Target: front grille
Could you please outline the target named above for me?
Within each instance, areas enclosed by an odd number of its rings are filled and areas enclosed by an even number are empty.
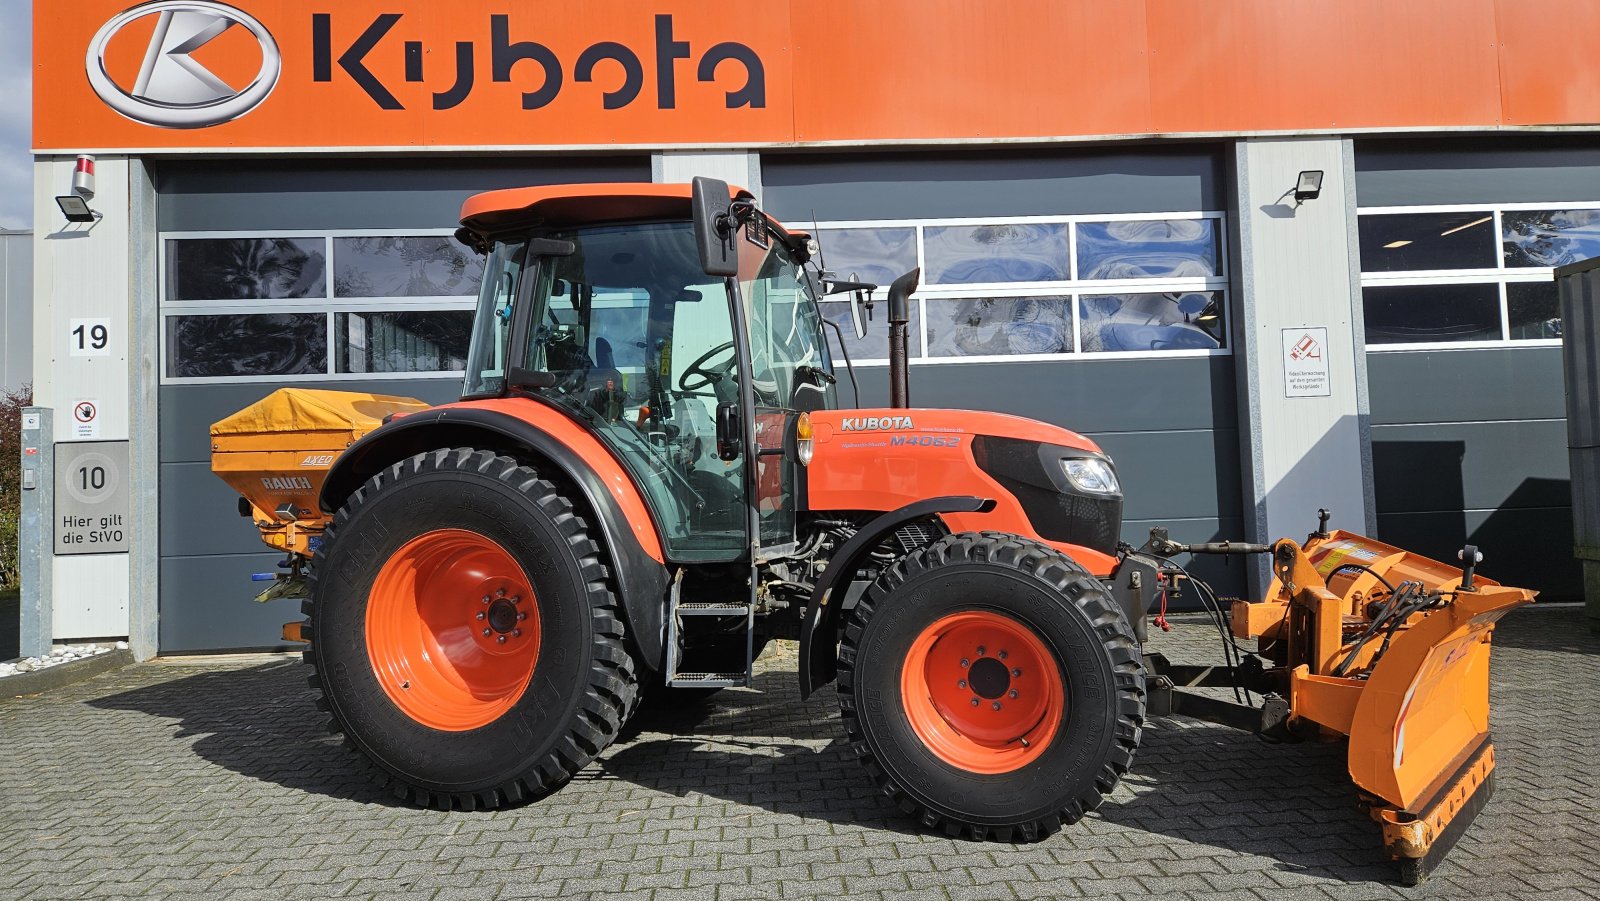
[[[972,444],[975,461],[982,470],[996,480],[1016,498],[1039,537],[1052,541],[1074,544],[1107,554],[1114,554],[1120,535],[1123,502],[1120,496],[1090,496],[1076,491],[1067,480],[1059,461],[1067,457],[1084,455],[1082,451],[1016,439],[992,436],[977,436]]]

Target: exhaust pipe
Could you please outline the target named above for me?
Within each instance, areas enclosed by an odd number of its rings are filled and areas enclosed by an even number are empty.
[[[920,285],[920,268],[916,268],[897,278],[891,285],[888,292],[888,300],[890,331],[889,340],[890,408],[907,408],[910,404],[907,342],[910,317],[909,299]]]

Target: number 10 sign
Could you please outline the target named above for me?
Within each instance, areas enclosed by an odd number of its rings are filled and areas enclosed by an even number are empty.
[[[130,501],[127,480],[129,445],[126,441],[57,443],[55,450],[55,554],[62,555],[124,553],[128,551]]]

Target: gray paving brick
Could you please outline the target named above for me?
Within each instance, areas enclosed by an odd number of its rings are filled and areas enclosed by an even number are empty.
[[[1098,812],[1033,846],[973,843],[921,831],[882,799],[841,740],[833,692],[798,699],[792,646],[780,645],[759,663],[755,691],[725,691],[711,704],[689,712],[645,708],[629,734],[552,798],[516,810],[446,814],[397,806],[369,781],[365,767],[325,734],[299,662],[204,661],[136,666],[43,696],[0,700],[0,897],[3,901],[136,898],[146,901],[322,901],[329,898],[447,901],[634,897],[662,901],[774,898],[989,899],[1165,897],[1367,901],[1430,898],[1600,900],[1600,774],[1592,766],[1600,738],[1600,642],[1583,630],[1576,610],[1514,613],[1499,626],[1492,683],[1500,791],[1427,886],[1402,891],[1378,853],[1376,829],[1354,808],[1341,745],[1267,745],[1223,728],[1183,718],[1150,720],[1134,770]],[[1153,641],[1175,661],[1213,661],[1214,634],[1190,621]]]

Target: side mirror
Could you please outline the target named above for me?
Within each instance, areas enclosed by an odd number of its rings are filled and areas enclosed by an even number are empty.
[[[733,222],[729,215],[730,193],[728,185],[719,180],[696,176],[692,184],[692,214],[695,238],[700,265],[704,273],[711,276],[728,277],[737,275],[738,261],[735,245]]]
[[[741,431],[739,415],[739,405],[735,402],[723,402],[718,405],[715,412],[715,436],[717,458],[723,461],[732,461],[738,459],[742,450]]]
[[[866,302],[863,291],[856,291],[851,294],[850,309],[853,328],[857,340],[865,339],[867,332],[867,319]]]

